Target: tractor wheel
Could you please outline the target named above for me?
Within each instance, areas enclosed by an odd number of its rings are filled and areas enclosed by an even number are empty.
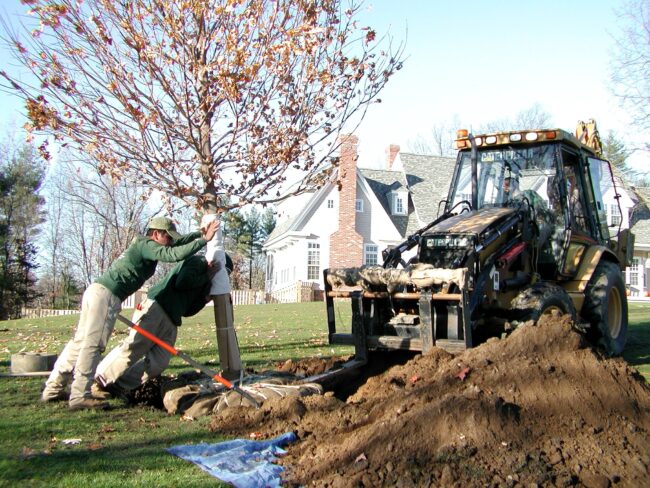
[[[523,290],[512,302],[512,310],[514,318],[521,322],[532,320],[536,322],[544,315],[563,314],[569,314],[574,321],[576,318],[576,309],[571,299],[566,291],[556,284],[545,282],[538,282]]]
[[[623,350],[627,339],[628,313],[624,281],[619,267],[614,263],[606,261],[601,261],[596,268],[585,292],[585,301],[580,315],[591,324],[588,335],[596,345],[602,346],[610,356],[619,355]]]

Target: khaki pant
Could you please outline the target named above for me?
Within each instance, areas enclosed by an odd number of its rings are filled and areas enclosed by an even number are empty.
[[[98,366],[95,378],[103,386],[114,384],[125,390],[130,390],[138,387],[149,379],[160,375],[167,367],[171,358],[171,353],[148,339],[132,328],[128,337],[105,357]],[[141,303],[141,310],[136,310],[131,321],[173,347],[177,338],[177,327],[169,318],[161,306],[155,300],[147,299]]]
[[[115,325],[117,315],[121,310],[121,300],[102,285],[93,282],[86,290],[83,295],[81,313],[74,337],[65,347],[55,364],[52,372],[47,380],[43,394],[43,399],[53,398],[60,392],[64,390],[71,377],[72,381],[69,404],[72,406],[81,402],[85,398],[91,397],[91,387],[94,380],[95,371]]]
[[[212,295],[214,309],[220,366],[224,377],[231,380],[238,379],[242,368],[240,352],[234,325],[233,308],[231,294],[226,294]]]

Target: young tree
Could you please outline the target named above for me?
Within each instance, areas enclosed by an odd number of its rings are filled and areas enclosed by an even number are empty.
[[[39,225],[43,222],[42,208],[44,201],[38,193],[45,175],[45,170],[33,147],[25,145],[15,150],[7,146],[0,149],[0,319],[15,318],[20,317],[21,307],[26,305],[38,297],[35,285],[36,279],[33,271],[37,268],[36,259],[37,249],[35,244]]]
[[[127,178],[211,212],[256,203],[280,200],[279,186],[298,175],[302,178],[293,195],[319,185],[329,173],[340,130],[351,131],[401,64],[402,47],[392,48],[389,37],[383,49],[373,29],[359,25],[356,19],[362,6],[353,0],[346,6],[341,0],[87,0],[25,0],[40,25],[32,31],[14,32],[5,21],[5,31],[19,62],[29,70],[37,82],[30,84],[2,71],[7,87],[25,100],[32,131],[49,133],[85,152],[102,173],[118,179]],[[220,195],[234,195],[227,205],[219,200]]]

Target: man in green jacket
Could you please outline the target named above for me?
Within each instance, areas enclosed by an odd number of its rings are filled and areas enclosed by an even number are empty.
[[[199,251],[214,235],[218,228],[218,224],[203,227],[202,232],[195,232],[182,236],[176,232],[175,225],[171,219],[164,217],[155,217],[148,224],[146,236],[139,236],[109,268],[106,272],[87,288],[82,299],[81,313],[74,337],[65,347],[55,364],[42,393],[42,401],[64,400],[66,387],[72,377],[69,399],[69,407],[73,410],[96,408],[104,409],[108,407],[107,403],[92,396],[91,389],[94,379],[95,371],[115,324],[117,314],[121,311],[121,303],[143,285],[154,273],[158,261],[169,262],[181,261]]]
[[[195,255],[178,264],[158,283],[150,289],[145,300],[137,306],[132,321],[171,346],[175,344],[177,336],[177,329],[182,323],[182,318],[194,315],[203,309],[210,296],[211,280],[217,269],[209,265],[204,257]],[[123,393],[136,388],[149,379],[160,375],[167,367],[171,358],[171,353],[132,329],[127,339],[111,351],[101,362],[97,368],[95,379],[100,389],[115,394]]]

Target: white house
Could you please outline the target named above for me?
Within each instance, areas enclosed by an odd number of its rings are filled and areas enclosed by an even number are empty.
[[[454,166],[454,158],[449,158],[400,153],[399,146],[391,145],[387,151],[387,166],[385,170],[364,169],[357,166],[357,136],[347,136],[342,142],[339,167],[328,184],[315,193],[287,201],[278,208],[278,224],[263,246],[267,257],[267,292],[275,293],[298,282],[322,283],[323,270],[331,266],[357,266],[382,263],[381,253],[386,247],[400,243],[409,235],[433,220],[438,214],[438,202],[446,197]]]

